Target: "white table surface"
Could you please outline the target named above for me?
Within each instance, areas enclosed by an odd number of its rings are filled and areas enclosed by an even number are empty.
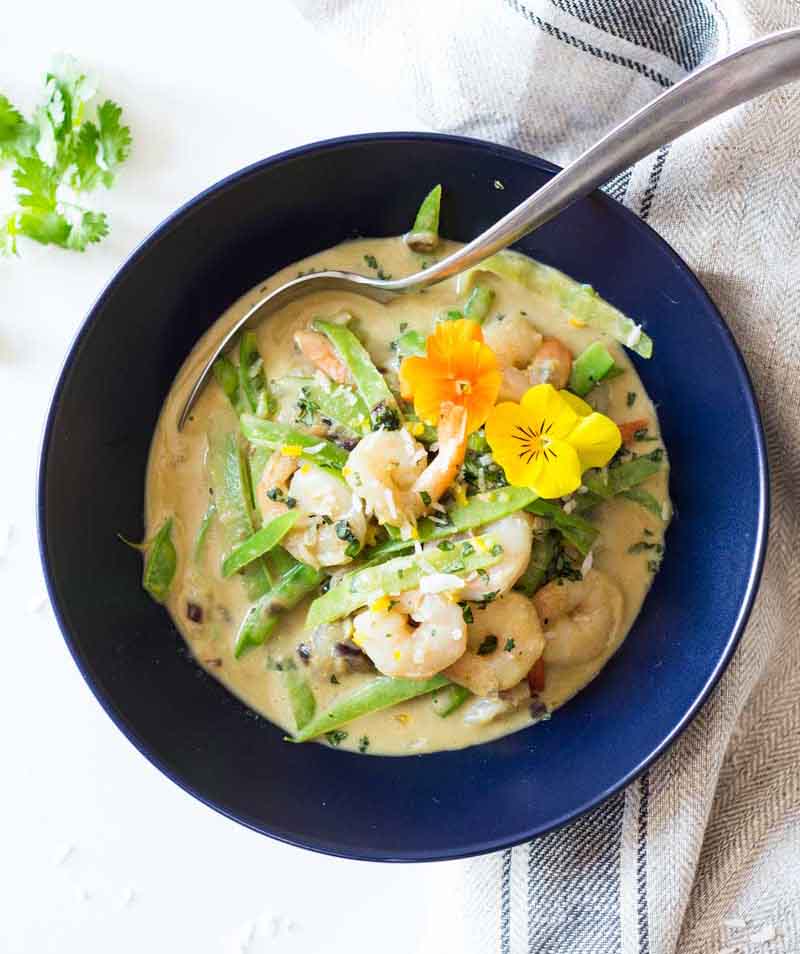
[[[0,714],[3,766],[0,787],[0,951],[4,954],[132,954],[170,952],[404,952],[429,951],[432,917],[452,880],[451,865],[393,866],[341,861],[286,846],[244,829],[195,801],[152,767],[119,732],[100,708],[71,660],[45,598],[35,539],[34,504],[36,466],[43,415],[65,351],[92,301],[131,249],[167,214],[199,190],[241,166],[285,148],[325,137],[360,131],[420,127],[418,121],[387,96],[355,79],[346,63],[336,61],[285,0],[189,5],[143,0],[131,5],[85,0],[78,5],[42,0],[9,8],[0,35],[0,89],[27,111],[36,101],[52,53],[70,52],[99,76],[101,92],[120,102],[134,134],[134,152],[113,190],[103,199],[113,225],[110,238],[83,255],[25,244],[20,260],[0,260],[0,419],[4,452],[0,475],[0,601],[2,605],[3,673]]]

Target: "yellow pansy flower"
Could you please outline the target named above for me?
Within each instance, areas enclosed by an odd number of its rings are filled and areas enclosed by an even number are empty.
[[[581,476],[585,470],[606,465],[622,444],[618,426],[609,418],[593,410],[587,403],[565,390],[556,390],[551,384],[539,384],[528,390],[519,404],[508,402],[498,404],[491,411],[486,422],[486,437],[495,460],[504,469],[509,485],[528,487],[545,499],[561,497],[573,492],[581,485]]]

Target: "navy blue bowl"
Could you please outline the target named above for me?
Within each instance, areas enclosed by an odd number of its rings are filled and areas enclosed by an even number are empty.
[[[598,678],[548,722],[471,750],[402,758],[364,757],[316,745],[288,746],[279,730],[247,709],[193,662],[167,614],[140,589],[140,559],[116,540],[118,530],[133,536],[141,529],[146,458],[158,412],[175,375],[198,336],[244,291],[286,264],[351,237],[400,234],[431,183],[443,182],[442,232],[455,240],[472,238],[551,177],[556,167],[520,152],[460,137],[393,133],[340,139],[307,146],[248,167],[198,196],[160,226],[125,263],[90,312],[66,360],[47,420],[39,476],[39,529],[41,553],[53,606],[74,659],[99,701],[132,743],[169,777],[205,803],[249,827],[293,844],[351,858],[407,861],[445,859],[486,852],[524,841],[572,820],[628,783],[673,741],[696,713],[731,658],[754,598],[764,554],[768,514],[768,481],[762,427],[745,366],[725,323],[689,269],[651,229],[608,197],[597,192],[519,244],[520,249],[591,285],[627,313],[644,322],[655,341],[655,359],[636,365],[657,406],[672,465],[671,489],[676,509],[662,570],[627,641]]]

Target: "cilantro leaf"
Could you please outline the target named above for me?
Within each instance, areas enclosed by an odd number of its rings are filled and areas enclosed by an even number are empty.
[[[83,209],[80,220],[72,225],[65,248],[80,251],[85,251],[89,244],[97,243],[108,234],[109,230],[105,214]]]
[[[121,125],[120,120],[122,110],[117,104],[110,100],[106,100],[97,110],[99,129],[100,152],[105,171],[103,182],[106,187],[111,187],[114,175],[118,168],[129,156],[131,147],[131,136],[129,127]]]
[[[29,154],[35,141],[35,129],[25,121],[22,115],[4,95],[0,94],[0,162],[17,156]]]
[[[20,192],[17,198],[21,207],[46,211],[54,211],[56,206],[56,193],[59,183],[59,179],[55,170],[36,155],[19,158],[12,176],[15,183]]]
[[[131,148],[131,130],[121,122],[122,109],[115,103],[107,99],[98,107],[94,118],[87,114],[96,92],[96,84],[71,56],[58,58],[46,78],[44,98],[29,123],[4,95],[0,95],[0,160],[15,159],[12,177],[18,191],[18,209],[0,219],[0,254],[17,254],[17,236],[22,235],[44,244],[54,244],[66,249],[81,251],[105,237],[109,230],[106,214],[85,208],[80,196],[102,185],[110,187],[121,164],[128,158]]]

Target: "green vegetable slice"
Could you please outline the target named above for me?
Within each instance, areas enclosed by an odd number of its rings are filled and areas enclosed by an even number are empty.
[[[609,372],[615,367],[614,359],[603,344],[599,341],[591,343],[573,362],[568,388],[576,395],[583,397],[599,382],[608,376]]]
[[[599,296],[590,286],[580,284],[561,272],[518,253],[506,250],[496,254],[459,277],[459,290],[469,289],[478,272],[488,271],[521,284],[531,290],[555,299],[577,322],[582,322],[608,335],[646,359],[652,356],[653,346],[652,340],[642,331],[641,327]]]
[[[143,574],[143,587],[153,599],[162,604],[166,600],[176,571],[177,563],[177,555],[175,547],[171,539],[171,531],[174,519],[170,517],[164,522],[147,548]]]
[[[199,563],[202,559],[204,551],[206,538],[216,513],[216,508],[215,503],[211,500],[203,517],[197,532],[193,549],[193,558],[195,563]]]
[[[346,464],[349,453],[332,442],[293,429],[285,425],[259,418],[254,415],[245,413],[241,417],[241,430],[248,441],[254,445],[272,448],[298,448],[302,458],[317,465],[339,470]]]
[[[339,697],[325,710],[320,712],[301,729],[289,741],[304,742],[336,729],[364,715],[382,710],[431,692],[448,684],[448,680],[441,674],[426,680],[405,679],[382,676],[363,684],[351,693]]]
[[[549,567],[555,553],[555,543],[552,532],[541,534],[535,534],[533,542],[530,561],[525,571],[515,585],[515,589],[522,592],[530,598],[543,584]]]
[[[234,548],[224,560],[222,566],[222,576],[228,578],[273,549],[295,524],[299,516],[297,510],[290,510],[275,518]]]
[[[476,321],[482,325],[488,315],[495,297],[495,291],[487,285],[477,283],[473,288],[468,298],[463,310],[463,317],[469,319]]]
[[[438,716],[445,718],[461,707],[472,694],[469,690],[459,685],[453,683],[442,687],[433,694],[431,701],[434,710]]]
[[[434,187],[424,199],[420,206],[411,230],[404,237],[406,244],[413,250],[419,252],[431,252],[439,245],[439,225],[442,188],[440,184]]]
[[[308,681],[292,659],[288,659],[283,661],[280,667],[298,733],[312,721],[316,711],[316,700]]]
[[[422,554],[395,558],[379,565],[354,571],[313,602],[309,610],[306,625],[310,628],[342,618],[383,595],[394,594],[416,588],[424,576],[432,572],[449,573],[462,576],[495,564],[502,558],[502,548],[497,540],[490,535],[476,537],[469,541],[471,552],[463,552],[466,548],[466,541],[449,550],[431,549]]]
[[[207,467],[217,513],[229,547],[234,548],[252,536],[255,529],[249,499],[249,474],[246,469],[246,462],[235,433],[227,433],[212,426],[208,436]],[[270,590],[271,578],[263,561],[257,560],[244,568],[242,576],[250,599],[258,599]]]
[[[397,430],[403,421],[395,399],[384,378],[374,365],[370,356],[353,332],[343,325],[318,319],[313,322],[313,328],[324,334],[332,343],[351,374],[357,390],[369,411],[373,429]]]
[[[360,395],[348,386],[331,384],[330,388],[325,388],[312,378],[299,379],[301,396],[314,404],[321,417],[328,419],[352,432],[356,436],[363,436],[371,431],[369,412]]]
[[[536,499],[536,494],[527,488],[508,486],[470,497],[466,504],[453,506],[443,514],[436,514],[437,519],[446,520],[446,523],[438,523],[428,517],[420,520],[417,527],[420,542],[443,540],[459,533],[486,525],[527,507]],[[364,558],[373,566],[392,556],[413,549],[413,541],[390,540],[364,551]]]
[[[289,555],[285,554],[293,564],[278,581],[273,588],[256,601],[248,610],[241,624],[235,640],[234,654],[237,659],[249,648],[262,645],[273,633],[281,613],[296,606],[300,601],[318,587],[322,579],[322,574],[310,566],[293,560]],[[283,552],[278,548],[271,557]]]

